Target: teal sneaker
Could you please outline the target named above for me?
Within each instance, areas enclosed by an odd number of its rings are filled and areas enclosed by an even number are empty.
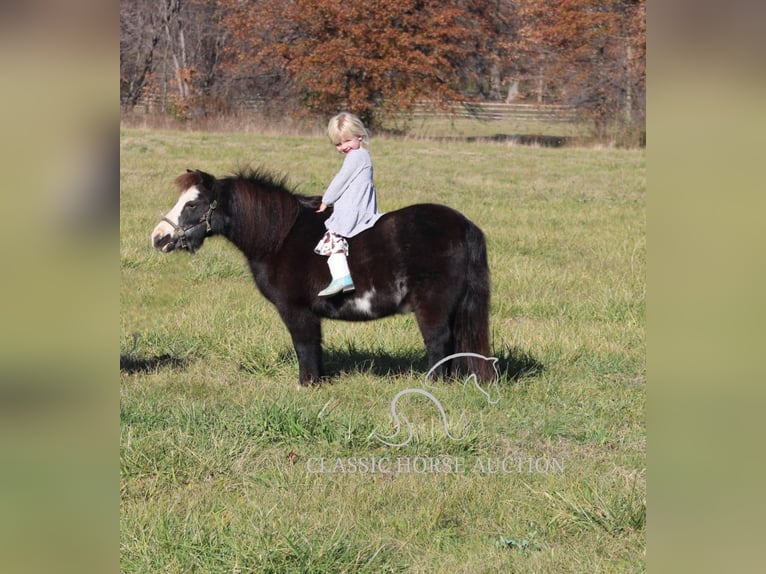
[[[333,281],[323,290],[318,293],[318,297],[326,297],[334,295],[341,292],[349,292],[355,289],[352,279],[350,275],[346,275],[345,277],[331,280]]]

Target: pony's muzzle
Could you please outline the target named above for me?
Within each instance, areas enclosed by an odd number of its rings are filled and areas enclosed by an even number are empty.
[[[173,241],[170,235],[164,235],[166,236],[155,238],[154,241],[154,245],[155,249],[165,253],[175,250],[175,241]]]
[[[168,225],[161,223],[153,230],[151,238],[153,247],[158,250],[166,253],[175,249],[177,242],[172,230],[167,229]]]

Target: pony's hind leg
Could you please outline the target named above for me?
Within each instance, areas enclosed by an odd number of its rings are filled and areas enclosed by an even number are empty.
[[[454,353],[454,342],[449,320],[438,313],[427,313],[421,310],[415,312],[417,322],[425,344],[429,368],[430,369],[441,360]],[[451,367],[449,361],[444,364],[440,365],[433,373],[436,378],[447,376],[451,373]]]

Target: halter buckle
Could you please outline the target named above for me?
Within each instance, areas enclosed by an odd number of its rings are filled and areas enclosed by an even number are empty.
[[[203,217],[202,221],[204,221],[206,225],[206,232],[209,233],[212,229],[209,217],[212,215],[212,211],[216,209],[217,205],[217,201],[213,200],[210,204],[208,210]]]

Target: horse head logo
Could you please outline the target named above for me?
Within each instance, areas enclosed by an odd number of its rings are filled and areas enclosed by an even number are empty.
[[[402,424],[397,411],[397,402],[406,395],[421,395],[426,397],[436,406],[441,418],[445,434],[450,440],[460,441],[466,436],[456,437],[450,433],[447,415],[440,401],[429,391],[418,388],[409,388],[398,392],[393,398],[390,406],[391,414],[395,424],[395,432],[390,435],[384,435],[375,430],[371,435],[387,446],[398,447],[407,445],[412,439],[414,434],[411,423],[404,416],[404,421],[407,426],[408,434],[404,442],[388,442],[400,435]],[[497,365],[498,359],[473,353],[457,353],[444,358],[434,365],[426,374],[424,380],[424,386],[430,388],[436,388],[428,383],[432,375],[440,366],[449,361],[463,357],[474,358],[490,362],[495,374],[493,381],[485,389],[478,383],[476,374],[470,374],[463,383],[464,386],[470,382],[486,397],[488,404],[493,405],[499,403],[500,397],[498,382],[499,376]]]

